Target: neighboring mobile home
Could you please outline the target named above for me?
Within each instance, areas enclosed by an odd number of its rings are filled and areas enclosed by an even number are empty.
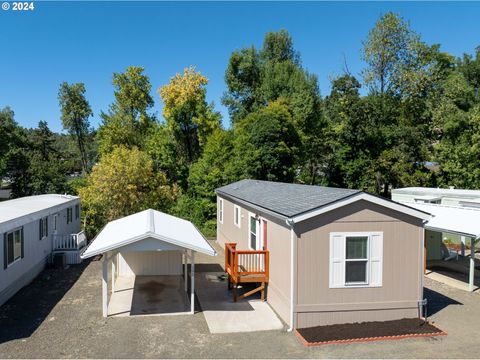
[[[217,239],[220,244],[237,243],[236,248],[243,250],[268,250],[270,260],[256,268],[268,267],[267,301],[285,322],[292,328],[299,328],[330,324],[420,317],[423,294],[423,260],[424,222],[430,217],[428,213],[360,191],[325,187],[251,180],[243,180],[220,188],[216,190],[218,211],[217,226]],[[237,266],[248,269],[249,265],[238,260]]]
[[[80,202],[78,197],[65,195],[48,194],[21,198],[0,202],[0,238],[2,242],[0,249],[0,260],[2,264],[0,271],[0,306],[19,290],[33,280],[43,269],[47,261],[56,252],[63,252],[67,254],[67,263],[78,263],[80,259],[80,249],[86,245],[86,238],[80,230]]]
[[[416,187],[410,187],[406,188],[392,189],[392,200],[402,202],[411,202],[433,204],[439,204],[449,206],[457,206],[469,208],[480,208],[480,190],[459,189],[451,188],[438,188]]]

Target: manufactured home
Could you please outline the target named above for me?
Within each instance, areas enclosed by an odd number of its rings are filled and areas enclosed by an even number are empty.
[[[300,328],[340,323],[389,320],[418,317],[422,314],[423,292],[424,222],[430,218],[429,213],[356,190],[252,180],[243,180],[217,189],[217,241],[226,248],[225,264],[231,285],[235,288],[243,282],[254,282],[262,284],[259,289],[266,293],[266,300],[282,319],[292,328]]]
[[[80,202],[78,197],[65,195],[48,194],[21,198],[0,202],[0,238],[2,242],[0,249],[0,258],[3,263],[0,272],[0,306],[19,290],[33,280],[42,271],[55,252],[64,254],[66,262],[72,264],[80,262],[80,251],[86,244],[86,238],[80,227]]]

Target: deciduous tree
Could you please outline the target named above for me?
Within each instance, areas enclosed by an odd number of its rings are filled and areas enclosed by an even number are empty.
[[[163,172],[154,171],[152,159],[136,147],[130,148],[123,146],[118,146],[110,153],[103,155],[98,165],[94,167],[88,178],[88,185],[79,190],[87,220],[86,222],[90,233],[95,233],[107,222],[117,218],[150,208],[168,212],[174,202],[178,193],[177,187],[169,185]]]
[[[83,83],[70,84],[63,82],[60,87],[58,95],[61,111],[61,118],[63,126],[76,141],[80,155],[81,163],[83,172],[88,172],[87,140],[91,131],[90,129],[89,118],[93,113],[88,102],[85,97],[86,90]]]
[[[144,67],[129,66],[124,73],[114,73],[112,83],[114,87],[114,91],[115,101],[111,104],[109,109],[106,113],[102,112],[101,115],[103,122],[98,131],[97,137],[99,144],[99,152],[102,154],[112,151],[115,146],[119,145],[142,148],[144,144],[145,137],[155,120],[153,115],[149,111],[154,104],[154,100],[150,94],[151,86],[149,79],[144,73]]]

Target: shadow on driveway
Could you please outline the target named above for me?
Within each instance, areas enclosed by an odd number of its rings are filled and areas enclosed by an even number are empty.
[[[427,300],[427,316],[431,316],[442,310],[450,305],[463,305],[463,304],[451,298],[433,290],[426,287],[424,287],[424,296]]]
[[[91,261],[84,261],[80,264],[76,265],[72,265],[67,269],[63,269],[47,268],[43,271],[28,285],[23,288],[5,303],[0,308],[0,344],[11,340],[18,339],[27,338],[37,329],[55,306],[75,283],[90,262]]]

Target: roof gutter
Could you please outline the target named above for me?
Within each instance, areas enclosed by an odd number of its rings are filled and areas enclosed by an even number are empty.
[[[287,226],[290,228],[290,265],[291,269],[290,280],[290,327],[286,330],[289,332],[293,331],[295,327],[294,320],[295,291],[296,267],[296,247],[295,240],[296,236],[294,230],[294,222],[292,218],[287,218],[286,221]]]

